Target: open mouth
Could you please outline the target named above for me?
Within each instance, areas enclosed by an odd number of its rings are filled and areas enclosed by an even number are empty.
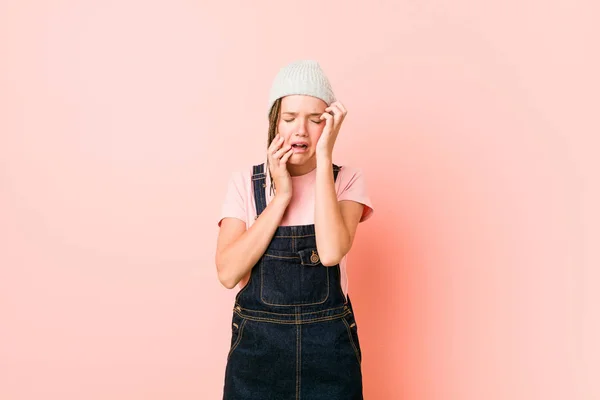
[[[303,149],[307,149],[308,147],[307,145],[303,144],[293,144],[292,147],[294,148]]]

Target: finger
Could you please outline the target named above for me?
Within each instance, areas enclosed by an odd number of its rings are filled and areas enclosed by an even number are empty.
[[[291,145],[288,145],[284,147],[275,152],[273,156],[275,160],[276,159],[280,159],[287,151],[291,150]]]
[[[339,108],[338,108],[336,103],[332,103],[332,104],[328,106],[325,110],[330,112],[335,113],[339,112]]]
[[[336,105],[342,112],[344,115],[347,114],[347,110],[343,104],[341,102],[337,101],[333,103],[332,104],[332,105]]]
[[[333,118],[334,118],[331,114],[327,113],[323,113],[320,118],[321,120],[324,119],[326,120],[326,127],[329,127],[333,125]]]
[[[333,103],[331,106],[326,109],[327,111],[328,109],[331,110],[333,112],[334,116],[336,119],[340,119],[344,117],[345,116],[345,112],[342,109],[338,103]]]
[[[348,113],[348,109],[347,111],[345,106],[344,108],[344,105],[338,101],[335,101],[328,106],[330,107],[335,107],[339,109],[342,113],[342,114],[346,114]]]
[[[324,118],[326,119],[325,126],[323,132],[324,133],[330,132],[334,124],[334,121],[332,116],[331,116]]]
[[[278,150],[280,150],[283,145],[284,141],[283,138],[281,138],[276,141],[273,142],[276,142],[273,147],[270,151],[271,154],[275,154]]]
[[[323,113],[320,117],[321,120],[325,119],[329,120],[333,118],[333,115],[328,112],[324,112],[326,113]]]
[[[285,153],[285,155],[281,158],[281,162],[282,164],[286,164],[288,160],[293,154],[293,150],[291,148],[289,151]]]
[[[277,161],[274,156],[274,155],[281,145],[281,143],[277,143],[280,141],[278,139],[274,139],[268,149],[266,153],[267,153],[267,157],[271,165],[277,165]]]
[[[280,155],[282,154],[278,154],[279,152],[283,150],[284,149],[280,146],[279,146],[269,154],[269,155],[274,158],[272,159],[276,159],[282,156]]]
[[[283,142],[283,139],[280,134],[277,134],[272,141],[268,149],[269,153],[273,153],[276,149],[280,147]]]
[[[280,148],[282,149],[277,150],[277,152],[274,157],[278,159],[286,153],[292,149],[292,145],[288,144],[287,146]]]

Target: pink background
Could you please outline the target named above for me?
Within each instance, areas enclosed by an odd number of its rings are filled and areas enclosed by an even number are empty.
[[[317,58],[349,112],[335,151],[335,162],[363,167],[376,210],[373,218],[360,226],[349,260],[350,291],[356,311],[364,357],[364,382],[366,399],[473,400],[600,399],[600,278],[599,101],[598,4],[592,1],[377,1],[372,3],[339,1],[271,2],[115,1],[4,1],[0,3],[0,398],[4,400],[44,399],[87,400],[219,399],[230,337],[231,307],[235,293],[218,284],[214,262],[218,215],[230,171],[264,159],[268,86],[280,66],[297,58]]]

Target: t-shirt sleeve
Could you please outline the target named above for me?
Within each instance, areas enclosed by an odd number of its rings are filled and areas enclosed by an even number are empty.
[[[247,224],[246,217],[247,214],[246,209],[246,194],[242,172],[234,172],[230,176],[224,201],[222,205],[218,225],[220,227],[223,218],[230,217],[237,218]]]
[[[347,200],[351,200],[363,204],[363,213],[359,222],[363,222],[371,217],[374,211],[372,203],[369,195],[365,178],[362,170],[358,168],[342,167],[340,174],[340,188],[341,192],[338,196],[338,201]]]

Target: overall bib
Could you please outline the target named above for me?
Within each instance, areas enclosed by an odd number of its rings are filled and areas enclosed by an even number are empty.
[[[339,265],[326,267],[320,263],[316,245],[314,224],[309,225],[279,226],[266,250],[251,271],[250,281],[236,295],[232,319],[232,334],[225,375],[223,400],[362,400],[361,354],[356,323],[350,299],[342,292]],[[252,181],[257,213],[259,216],[266,207],[266,177],[263,163],[253,167]],[[341,167],[333,165],[334,180]]]

